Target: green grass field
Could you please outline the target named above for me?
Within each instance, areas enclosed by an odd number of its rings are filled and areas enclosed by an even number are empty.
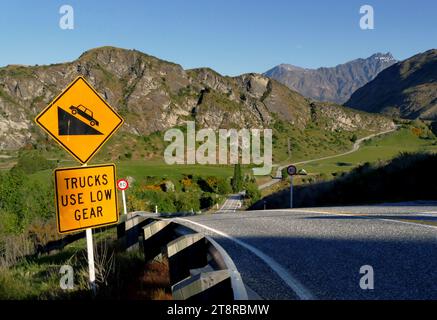
[[[431,139],[421,139],[412,132],[410,128],[404,128],[392,133],[374,138],[363,143],[358,151],[351,154],[330,159],[314,162],[300,166],[299,169],[303,168],[310,174],[331,174],[335,172],[344,172],[349,171],[356,166],[366,162],[374,162],[387,160],[393,158],[401,152],[413,152],[420,151],[437,152],[437,148],[436,141]],[[115,162],[117,169],[117,177],[122,177],[131,176],[138,181],[148,176],[176,179],[180,179],[185,175],[228,177],[232,176],[233,170],[233,165],[168,165],[161,160],[119,160]],[[51,170],[43,170],[30,175],[30,179],[51,183],[53,177]],[[305,157],[295,154],[293,158],[300,161],[317,157],[321,157],[334,153],[332,152],[322,152],[319,154],[315,154]],[[60,167],[79,166],[74,160],[62,161]],[[251,170],[246,167],[246,171]]]
[[[233,173],[233,166],[229,165],[168,165],[164,162],[157,160],[125,160],[121,161],[115,161],[117,173],[117,177],[120,178],[129,176],[133,177],[136,181],[140,181],[144,178],[149,176],[154,177],[171,178],[169,179],[180,180],[185,175],[227,177],[231,177]],[[29,179],[40,182],[47,183],[51,183],[53,177],[52,170],[43,170],[30,175]],[[73,161],[67,161],[61,163],[60,167],[78,166],[78,164]]]
[[[166,177],[171,178],[180,179],[185,175],[213,176],[220,177],[225,177],[232,176],[233,172],[233,166],[229,165],[169,165],[164,162],[157,160],[152,161],[136,160],[124,161],[116,162],[118,171],[117,174],[122,177],[131,176],[137,179],[144,177],[151,176]]]
[[[366,162],[375,162],[388,160],[403,152],[437,152],[437,145],[435,140],[422,139],[418,137],[408,128],[404,128],[392,133],[374,138],[363,143],[359,150],[348,155],[333,158],[310,163],[299,166],[299,169],[303,168],[310,174],[331,174],[335,172],[346,172],[357,166]]]

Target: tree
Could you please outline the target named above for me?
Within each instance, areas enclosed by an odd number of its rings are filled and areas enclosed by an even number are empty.
[[[229,179],[223,178],[218,178],[217,189],[217,193],[221,194],[222,195],[227,195],[231,193],[232,191],[232,190]]]
[[[238,162],[234,167],[234,172],[231,185],[232,187],[233,192],[236,193],[241,191],[243,184],[243,178],[241,168],[241,166]]]

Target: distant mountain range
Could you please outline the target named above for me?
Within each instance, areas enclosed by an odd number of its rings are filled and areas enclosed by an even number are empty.
[[[375,78],[378,73],[397,62],[393,57],[391,53],[377,53],[365,59],[358,59],[332,67],[324,67],[316,69],[308,69],[302,68],[288,64],[280,64],[263,74],[284,84],[291,89],[296,91],[305,96],[320,101],[328,101],[343,104],[349,99],[353,92]]]
[[[379,73],[377,77],[356,91],[346,103],[347,106],[369,112],[382,113],[405,118],[416,119],[437,120],[437,49],[432,49],[409,58],[390,67]]]

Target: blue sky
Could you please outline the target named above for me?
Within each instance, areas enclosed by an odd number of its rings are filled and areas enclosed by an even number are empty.
[[[0,52],[0,65],[15,64],[45,64],[75,60],[84,50],[100,46],[109,45],[138,50],[180,64],[185,68],[208,66],[223,74],[235,75],[247,72],[263,72],[279,63],[289,63],[303,67],[313,68],[323,66],[332,66],[360,57],[366,57],[376,52],[392,52],[396,59],[404,59],[417,53],[437,47],[437,0],[377,0],[312,1],[276,0],[263,1],[249,0],[151,0],[98,1],[10,0],[0,2],[0,31],[2,46]],[[360,15],[359,10],[363,4],[371,4],[375,11],[375,30],[361,30],[359,26]],[[64,4],[69,4],[74,8],[75,30],[62,30],[59,26],[59,8]]]

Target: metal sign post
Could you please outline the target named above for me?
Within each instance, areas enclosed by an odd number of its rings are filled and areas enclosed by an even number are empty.
[[[127,215],[127,208],[126,201],[125,190],[122,190],[122,198],[124,210],[124,214]]]
[[[126,200],[125,191],[129,186],[128,181],[125,179],[119,179],[117,182],[117,188],[122,191],[122,198],[124,210],[124,214],[127,215],[128,211],[127,212],[127,207]]]
[[[293,208],[293,177],[294,176],[290,175],[290,208]]]
[[[293,176],[297,174],[297,168],[293,165],[291,165],[287,167],[287,172],[290,177],[290,208],[293,208]]]
[[[86,232],[87,253],[89,272],[89,280],[90,288],[94,296],[96,293],[95,274],[94,253],[93,241],[92,230],[93,229],[89,228],[85,230],[87,231]],[[86,163],[81,166],[86,168],[87,164],[88,163]]]
[[[94,295],[96,294],[95,274],[94,257],[93,239],[92,232],[92,228],[87,228],[86,231],[87,252],[88,263],[89,269],[89,279],[90,287]]]

